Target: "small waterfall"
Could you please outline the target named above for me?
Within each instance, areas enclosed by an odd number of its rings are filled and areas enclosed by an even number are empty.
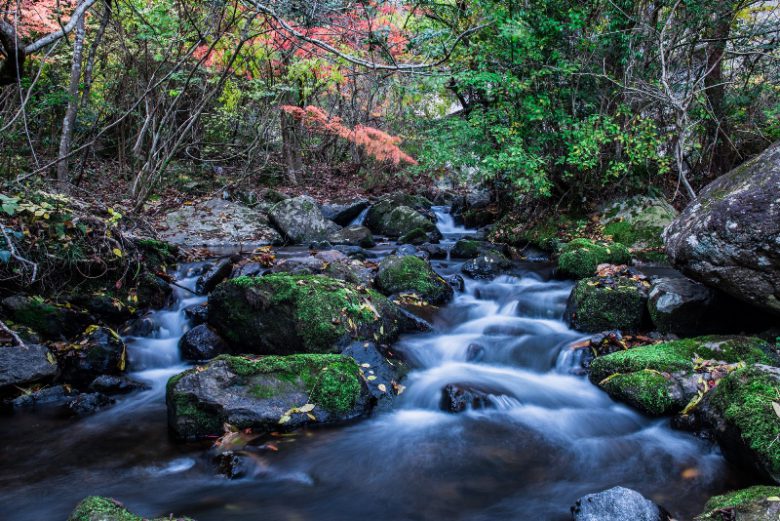
[[[352,220],[349,225],[351,226],[358,225],[363,226],[367,215],[370,209],[370,205],[363,210],[361,211],[359,215]]]
[[[451,213],[451,207],[447,206],[432,206],[432,210],[436,216],[437,220],[436,225],[438,229],[444,237],[446,242],[454,242],[467,235],[476,233],[478,230],[466,228],[465,226],[456,224]]]

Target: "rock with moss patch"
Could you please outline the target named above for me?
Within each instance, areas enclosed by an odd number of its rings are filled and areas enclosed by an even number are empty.
[[[338,230],[339,226],[325,218],[315,200],[307,196],[301,196],[285,200],[274,205],[269,212],[269,216],[274,225],[278,228],[287,241],[296,244],[308,243],[312,241],[325,240],[332,233]]]
[[[399,237],[398,242],[402,244],[422,245],[430,240],[429,236],[425,229],[421,228],[416,228],[409,231]]]
[[[604,278],[596,277],[579,280],[569,298],[565,315],[567,322],[575,329],[585,332],[597,332],[613,330],[632,331],[641,330],[647,323],[647,304],[648,286],[645,282],[622,276]]]
[[[424,231],[430,238],[441,239],[432,216],[421,213],[431,207],[430,202],[421,197],[395,194],[384,198],[370,208],[366,215],[365,224],[374,233],[390,237],[397,238],[418,228]]]
[[[54,340],[72,337],[79,334],[94,321],[93,317],[83,309],[69,307],[45,300],[40,297],[27,297],[18,295],[5,298],[2,302],[3,309],[7,315],[14,323],[28,327],[45,338]]]
[[[596,273],[596,268],[601,264],[613,264],[617,265],[628,264],[631,260],[631,256],[627,248],[619,243],[603,243],[580,238],[574,240],[562,246],[558,260],[558,269],[564,274],[579,279],[592,276]]]
[[[471,259],[478,257],[483,250],[481,242],[468,239],[461,239],[456,242],[451,251],[451,254],[454,258]]]
[[[179,521],[194,521],[189,518],[179,517],[168,515],[151,520],[135,515],[130,512],[120,503],[114,499],[97,496],[90,496],[81,501],[70,515],[67,521]]]
[[[64,381],[85,389],[98,375],[119,375],[125,370],[127,353],[125,345],[117,333],[107,327],[90,326],[82,337],[73,342],[56,346],[55,353],[61,372],[61,377]]]
[[[713,390],[707,393],[695,412],[705,425],[710,425],[725,456],[734,463],[751,470],[758,476],[780,483],[780,417],[775,404],[780,402],[780,368],[757,364],[733,372],[721,380]]]
[[[317,275],[292,275],[279,273],[258,277],[241,277],[223,282],[212,293],[209,304],[209,323],[237,351],[264,354],[314,353],[338,352],[353,340],[375,340],[383,343],[393,340],[398,332],[396,307],[376,291],[344,281]]]
[[[708,336],[642,346],[616,352],[596,358],[590,365],[590,378],[614,398],[627,403],[650,415],[672,414],[683,410],[699,392],[699,381],[708,381],[714,379],[707,371],[707,367],[725,364],[768,362],[772,360],[767,344],[760,339],[748,337]],[[713,361],[700,370],[696,367],[704,360]]]
[[[371,399],[357,363],[352,358],[337,354],[300,354],[285,356],[269,356],[257,359],[222,355],[205,366],[187,371],[171,378],[168,383],[166,396],[169,426],[176,439],[190,440],[222,434],[223,424],[227,423],[239,429],[251,428],[254,432],[261,433],[281,429],[291,429],[313,424],[324,425],[343,422],[365,415],[371,409]]]
[[[631,198],[614,201],[605,206],[601,212],[601,222],[604,227],[604,233],[615,241],[623,244],[630,248],[639,259],[650,261],[664,261],[662,231],[677,217],[678,211],[662,198],[643,196],[636,196]]]
[[[485,252],[463,264],[461,271],[470,277],[477,279],[490,279],[499,275],[512,267],[512,262],[504,255],[500,252],[491,250]]]
[[[436,273],[428,262],[415,256],[401,256],[392,255],[384,258],[379,267],[375,282],[380,291],[388,295],[399,293],[415,293],[428,302],[435,305],[443,304],[452,299],[454,292],[451,286],[440,276]]]
[[[755,486],[731,492],[710,498],[701,514],[695,518],[695,521],[766,521],[780,519],[780,487],[766,486]]]
[[[666,250],[674,266],[690,277],[780,316],[780,191],[780,142],[772,145],[762,154],[712,182],[699,195],[664,232]]]

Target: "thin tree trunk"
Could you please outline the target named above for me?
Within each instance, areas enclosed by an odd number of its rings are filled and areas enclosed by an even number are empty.
[[[66,190],[68,185],[68,156],[70,152],[73,132],[79,105],[79,85],[81,76],[83,45],[86,31],[84,17],[83,15],[78,21],[76,27],[69,87],[68,94],[68,105],[64,119],[60,143],[57,170],[57,182],[61,190]]]
[[[716,177],[731,170],[734,154],[731,144],[726,137],[729,133],[728,124],[724,108],[725,88],[723,73],[723,61],[727,40],[730,34],[732,12],[716,14],[708,36],[711,40],[707,47],[707,73],[704,79],[706,96],[711,110],[711,118],[707,124],[707,134],[713,147],[708,170],[710,176]]]
[[[286,179],[290,184],[295,185],[299,184],[301,175],[303,170],[303,163],[301,153],[301,147],[299,137],[297,132],[298,122],[291,116],[283,111],[281,111],[281,130]]]

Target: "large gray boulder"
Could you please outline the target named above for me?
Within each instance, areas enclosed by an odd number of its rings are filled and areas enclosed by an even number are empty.
[[[662,521],[670,519],[669,515],[657,505],[634,490],[618,486],[598,493],[587,495],[579,499],[571,509],[573,521]]]
[[[282,239],[278,232],[270,226],[268,217],[263,211],[221,199],[212,199],[200,204],[183,207],[166,215],[161,237],[169,242],[190,247],[222,247],[242,244],[248,248],[281,243]]]
[[[288,241],[294,243],[304,243],[312,241],[325,240],[332,233],[338,230],[339,226],[325,218],[315,200],[308,196],[300,196],[279,202],[270,209],[269,214],[270,219]]]
[[[28,344],[12,346],[0,346],[0,388],[11,386],[21,386],[35,382],[50,380],[57,374],[57,367],[56,360],[46,347],[36,344]]]
[[[722,290],[742,300],[780,315],[780,143],[776,143],[759,156],[719,178],[705,188],[699,195],[664,232],[667,254],[676,267],[692,278]]]
[[[660,332],[687,335],[716,330],[715,324],[717,320],[717,292],[711,288],[695,281],[682,277],[664,277],[653,281],[649,295],[648,308],[652,322]]]

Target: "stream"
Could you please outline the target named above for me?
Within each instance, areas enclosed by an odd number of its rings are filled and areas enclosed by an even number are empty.
[[[151,338],[127,338],[131,377],[150,383],[151,389],[117,399],[118,404],[79,421],[47,408],[0,418],[0,519],[12,521],[64,521],[77,502],[89,494],[115,497],[138,515],[184,514],[200,521],[250,520],[321,521],[359,519],[388,520],[566,520],[576,498],[618,485],[633,488],[687,520],[700,511],[707,498],[740,482],[713,444],[671,429],[667,419],[649,419],[616,402],[583,377],[572,374],[577,362],[567,346],[582,336],[561,321],[572,283],[553,279],[551,267],[540,263],[519,264],[513,273],[488,281],[466,280],[466,289],[435,315],[436,333],[403,336],[394,347],[414,365],[394,409],[343,427],[306,430],[277,440],[278,451],[259,456],[251,476],[232,481],[218,475],[203,446],[175,444],[168,439],[164,395],[167,378],[187,368],[178,355],[177,342],[188,326],[182,309],[205,300],[177,287],[175,305],[151,315],[160,328]],[[441,389],[450,383],[491,390],[489,408],[453,414],[440,411]],[[470,231],[456,225],[446,211],[436,208],[446,245]],[[459,273],[461,262],[445,260],[432,263],[441,274]],[[192,289],[196,280],[183,265],[177,275],[179,285]],[[476,357],[472,343],[482,347]]]

